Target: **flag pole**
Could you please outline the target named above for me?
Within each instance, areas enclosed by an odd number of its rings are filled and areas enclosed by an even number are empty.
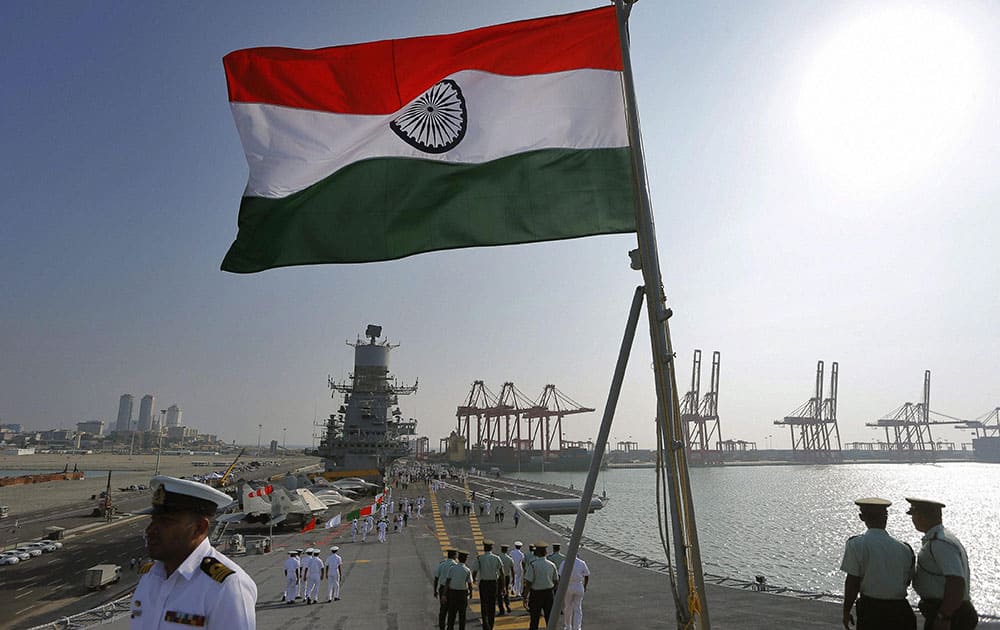
[[[617,18],[623,65],[623,88],[633,173],[633,189],[635,194],[638,259],[633,261],[633,266],[640,265],[643,274],[656,389],[658,434],[665,438],[657,442],[664,452],[657,466],[665,466],[670,502],[670,519],[673,538],[676,578],[677,621],[680,627],[696,627],[706,630],[710,628],[695,517],[688,473],[685,433],[679,409],[674,361],[668,321],[673,312],[667,307],[658,255],[654,224],[644,161],[630,55],[627,22],[633,0],[614,0]]]
[[[641,312],[644,290],[641,286],[635,289],[632,303],[614,374],[590,464],[564,563],[564,568],[554,598],[551,614],[547,619],[546,630],[556,630],[564,626],[565,620],[561,619],[565,597],[577,555],[586,521],[596,486],[596,481],[606,448],[630,353]]]

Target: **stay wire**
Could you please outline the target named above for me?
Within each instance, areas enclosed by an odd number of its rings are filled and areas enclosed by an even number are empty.
[[[669,509],[670,501],[667,495],[667,485],[665,479],[664,427],[658,418],[656,422],[657,444],[657,455],[655,476],[656,480],[656,494],[658,529],[667,564],[671,591],[676,610],[680,610],[681,600],[678,592],[676,576],[670,549],[670,540],[669,527],[666,523],[669,519],[669,515],[664,512]]]

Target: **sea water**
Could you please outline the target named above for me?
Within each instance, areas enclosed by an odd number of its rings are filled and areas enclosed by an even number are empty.
[[[972,598],[980,612],[1000,617],[1000,465],[971,463],[918,464],[770,465],[691,468],[690,477],[704,572],[752,582],[758,574],[766,577],[769,585],[826,593],[842,593],[844,575],[839,569],[846,539],[865,530],[853,501],[861,497],[877,496],[892,500],[887,531],[919,551],[921,534],[912,527],[904,496],[927,498],[946,503],[942,521],[963,543],[970,557]],[[662,561],[667,560],[658,532],[655,471],[651,469],[613,469],[600,472],[594,496],[607,492],[609,506],[588,516],[585,535],[623,550]],[[514,474],[524,479],[583,489],[587,473],[552,472]],[[553,517],[553,521],[572,528],[575,516]]]

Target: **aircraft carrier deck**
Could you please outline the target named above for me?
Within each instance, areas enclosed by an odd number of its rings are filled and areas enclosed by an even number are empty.
[[[513,481],[471,477],[467,484],[451,482],[435,494],[414,483],[407,491],[394,490],[395,497],[425,494],[429,503],[423,518],[411,518],[404,531],[389,534],[386,544],[380,544],[373,532],[365,543],[350,541],[349,522],[334,528],[275,535],[272,553],[233,556],[256,580],[258,587],[257,619],[259,628],[350,628],[354,630],[400,630],[437,627],[438,604],[432,593],[433,571],[449,546],[474,552],[484,538],[494,540],[497,545],[520,540],[526,545],[537,540],[554,542],[560,539],[544,522],[524,517],[515,529],[509,500],[566,497],[558,488],[518,482],[515,495]],[[677,628],[667,575],[652,567],[644,568],[628,560],[628,553],[584,545],[580,552],[593,574],[584,603],[584,617],[587,627],[654,628]],[[782,627],[801,629],[840,627],[840,603],[709,584],[707,594],[712,628],[746,630]],[[340,602],[286,605],[280,601],[284,585],[282,566],[289,548],[320,547],[325,553],[336,543],[344,560]],[[506,517],[504,524],[495,524],[493,516],[440,516],[445,499],[463,500],[474,489],[478,498],[494,491],[497,499],[505,503]],[[515,602],[513,615],[496,618],[497,630],[528,628],[528,612]],[[480,628],[478,592],[469,605],[467,628]],[[110,623],[105,618],[101,627],[128,628],[127,614]],[[996,621],[980,621],[980,629],[1000,628]],[[326,583],[321,584],[321,597],[325,599]]]

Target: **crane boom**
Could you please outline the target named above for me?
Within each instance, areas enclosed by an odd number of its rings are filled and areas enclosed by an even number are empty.
[[[237,462],[240,458],[245,452],[245,447],[240,449],[241,450],[233,461],[229,466],[219,481],[219,486],[224,487]]]

